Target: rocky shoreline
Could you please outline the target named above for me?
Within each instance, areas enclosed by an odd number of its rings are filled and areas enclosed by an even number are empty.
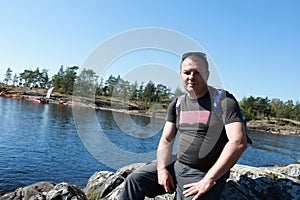
[[[292,163],[294,164],[270,167],[253,167],[236,164],[231,170],[230,177],[227,182],[221,196],[221,200],[235,199],[236,200],[259,200],[264,199],[273,200],[277,199],[294,200],[298,200],[300,197],[300,163]],[[66,183],[39,182],[28,186],[19,188],[13,191],[0,196],[0,200],[56,200],[60,199],[65,200],[117,200],[124,183],[124,181],[128,175],[138,168],[144,165],[144,163],[131,164],[120,169],[116,172],[102,171],[94,173],[89,179],[85,188],[78,188],[77,186]],[[175,194],[167,194],[159,196],[155,198],[145,198],[149,200],[172,200]]]
[[[269,119],[265,118],[267,119],[254,120],[247,122],[247,126],[250,131],[260,132],[264,132],[273,134],[286,135],[300,136],[300,122],[295,121],[287,119]]]

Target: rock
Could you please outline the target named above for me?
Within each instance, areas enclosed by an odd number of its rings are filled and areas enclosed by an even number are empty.
[[[83,190],[88,197],[101,197],[104,190],[105,190],[107,183],[107,179],[114,175],[114,173],[113,172],[105,171],[99,171],[101,172],[97,172],[90,177],[87,184],[87,187],[83,189]],[[95,196],[96,195],[98,196]]]
[[[166,195],[161,195],[154,198],[147,198],[146,196],[145,200],[173,200],[175,195],[176,194],[164,194]]]
[[[136,163],[138,164],[134,164],[127,166],[126,166],[120,169],[115,173],[109,172],[107,171],[97,172],[91,176],[89,180],[88,179],[87,187],[83,189],[86,195],[91,198],[97,198],[95,199],[101,198],[108,197],[111,199],[117,198],[118,195],[121,190],[121,186],[119,189],[118,186],[120,185],[124,186],[122,184],[128,175],[138,168],[146,164],[144,163]],[[112,191],[114,191],[114,197],[110,197]]]
[[[291,165],[268,167],[253,167],[236,164],[231,170],[230,176],[221,195],[221,200],[226,200],[230,199],[239,200],[259,200],[263,199],[270,200],[296,200],[300,199],[300,163],[289,164]],[[92,200],[117,200],[120,193],[124,185],[124,181],[128,175],[138,168],[146,164],[143,163],[137,163],[119,169],[116,173],[105,171],[97,172],[93,175],[89,179],[86,187],[82,190],[73,185],[65,183],[56,184],[48,182],[41,182],[17,189],[13,192],[8,193],[0,197],[0,200],[85,200],[87,199]],[[173,200],[174,194],[167,194],[151,198],[144,198],[147,200]]]
[[[46,196],[49,191],[55,186],[55,184],[50,182],[40,182],[28,186],[19,188],[12,192],[7,193],[0,197],[0,200],[21,200],[19,199],[26,200],[42,200],[46,199]]]
[[[83,191],[77,188],[76,186],[70,185],[66,183],[59,183],[61,184],[57,184],[53,189],[48,192],[46,196],[46,200],[85,200],[87,199]]]
[[[235,199],[236,200],[244,200],[248,199],[255,200],[265,199],[272,200],[280,199],[291,200],[296,200],[300,199],[300,183],[299,176],[300,164],[291,164],[286,166],[264,167],[259,167],[259,168],[241,165],[236,164],[231,170],[230,178],[228,179],[221,197],[221,200]],[[135,169],[136,169],[144,165],[142,164],[135,164],[125,167],[119,170],[114,174],[107,172],[103,174],[96,173],[95,177],[90,179],[89,182],[94,183],[93,187],[98,188],[94,191],[94,195],[100,199],[111,200],[117,200],[123,186],[125,177]],[[144,198],[147,200],[173,200],[174,194],[167,194],[151,198]],[[108,178],[104,183],[101,181],[98,182],[94,179],[100,180],[105,180],[106,175]],[[91,191],[87,185],[86,191]],[[100,191],[99,195],[97,196],[97,191]],[[99,188],[96,184],[100,184]],[[124,171],[127,174],[124,176]]]
[[[75,186],[70,185],[66,183],[54,184],[55,183],[45,182],[39,182],[34,184],[27,186],[23,188],[19,188],[17,189],[13,192],[8,193],[0,197],[0,200],[86,200],[86,197],[84,193],[79,189]]]
[[[248,199],[257,200],[264,199],[273,200],[277,199],[294,200],[300,199],[300,183],[299,176],[300,164],[291,164],[291,165],[280,167],[262,167],[258,168],[241,165],[235,165],[231,170],[230,178],[228,179],[223,192],[221,200],[230,199],[241,200]]]
[[[247,124],[247,128],[248,126],[249,130],[259,132],[265,132],[273,134],[288,135],[300,136],[300,130],[299,128],[300,122],[288,119],[275,119],[275,118],[271,120],[266,118],[258,120],[259,119],[248,121]]]

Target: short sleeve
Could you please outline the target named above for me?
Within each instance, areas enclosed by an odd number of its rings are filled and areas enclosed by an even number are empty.
[[[226,96],[222,102],[221,104],[222,106],[223,113],[222,115],[223,121],[225,125],[228,124],[235,122],[243,122],[243,117],[238,102],[233,95],[227,92],[226,91]]]
[[[176,104],[177,98],[173,100],[169,105],[167,112],[166,121],[174,123],[176,123]]]

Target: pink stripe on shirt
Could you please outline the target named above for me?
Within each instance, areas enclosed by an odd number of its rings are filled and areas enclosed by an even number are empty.
[[[181,124],[185,123],[190,124],[194,124],[198,123],[207,124],[210,115],[210,111],[204,110],[200,110],[202,111],[181,111],[180,115],[180,119],[179,123]]]

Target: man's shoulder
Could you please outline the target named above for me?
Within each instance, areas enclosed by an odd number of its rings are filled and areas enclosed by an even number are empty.
[[[211,95],[214,99],[214,100],[218,100],[231,99],[235,100],[235,98],[233,94],[227,90],[223,88],[219,87],[217,87],[209,86],[209,91]]]

